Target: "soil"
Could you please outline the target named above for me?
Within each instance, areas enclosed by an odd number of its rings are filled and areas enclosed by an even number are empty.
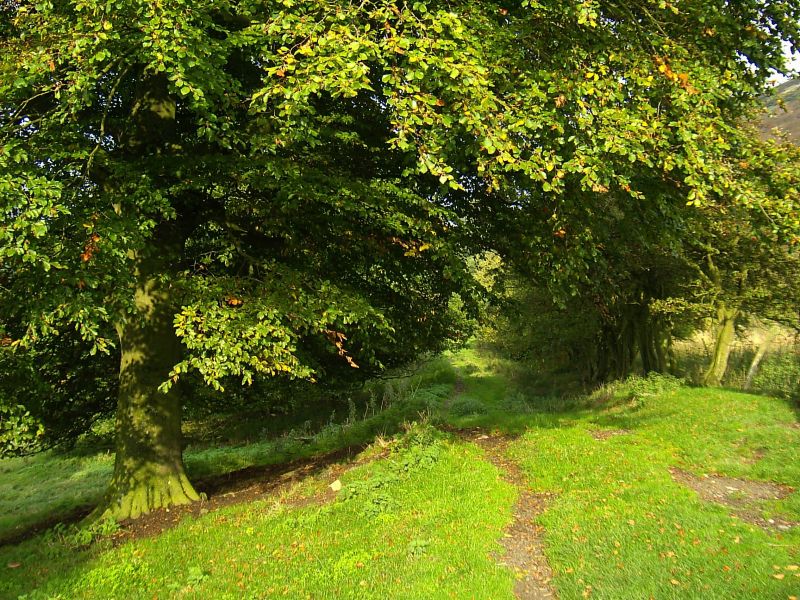
[[[733,514],[742,520],[768,530],[786,531],[800,524],[778,518],[765,518],[762,513],[763,504],[768,501],[784,499],[794,492],[793,488],[781,484],[726,477],[713,474],[699,476],[673,467],[670,471],[674,480],[694,490],[703,500],[723,505],[731,509]]]
[[[188,505],[155,511],[138,519],[121,523],[121,531],[111,537],[116,544],[129,540],[154,536],[174,527],[188,515],[195,518],[227,506],[271,498],[285,506],[296,508],[314,505],[320,506],[334,500],[337,493],[328,487],[312,496],[286,496],[292,488],[305,479],[325,472],[332,481],[354,467],[377,459],[381,455],[374,455],[359,461],[352,461],[353,457],[365,449],[365,445],[349,447],[328,454],[281,464],[248,468],[199,481],[195,488],[205,494],[208,499]]]
[[[556,590],[551,585],[552,571],[544,553],[543,528],[536,522],[538,518],[547,508],[553,496],[549,494],[535,493],[529,490],[525,475],[518,466],[507,458],[507,447],[514,438],[498,435],[488,435],[480,431],[461,432],[462,437],[476,444],[485,451],[487,459],[503,473],[503,478],[519,489],[519,497],[513,509],[514,520],[509,526],[501,542],[507,552],[500,559],[501,563],[512,569],[518,577],[514,590],[516,598],[523,600],[552,600],[557,598]]]
[[[750,456],[743,460],[747,464],[755,464],[760,461],[766,456],[767,452],[765,448],[758,448],[753,450]]]

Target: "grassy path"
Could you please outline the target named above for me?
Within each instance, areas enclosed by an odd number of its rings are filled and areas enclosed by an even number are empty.
[[[512,569],[517,579],[514,588],[514,595],[520,600],[552,600],[558,597],[552,585],[552,570],[545,553],[544,539],[544,529],[539,523],[539,518],[546,510],[552,498],[549,493],[535,493],[529,489],[527,478],[519,466],[507,457],[510,438],[500,435],[488,435],[480,431],[469,437],[484,451],[488,461],[500,470],[505,481],[516,487],[519,494],[513,508],[513,521],[506,530],[502,542],[506,554],[500,558],[501,563]]]
[[[536,520],[544,529],[545,552],[553,571],[553,585],[561,598],[648,599],[790,599],[800,596],[800,462],[796,460],[800,444],[797,410],[785,401],[721,390],[689,389],[670,381],[654,380],[618,385],[564,407],[551,399],[523,395],[513,366],[468,351],[456,357],[456,364],[466,376],[462,401],[454,403],[451,425],[519,435],[508,447],[507,456],[520,465],[533,492],[554,495],[546,511]],[[706,497],[673,476],[676,468],[702,482],[720,478],[747,509],[749,518],[730,506]],[[782,490],[777,494],[748,495],[751,489]]]

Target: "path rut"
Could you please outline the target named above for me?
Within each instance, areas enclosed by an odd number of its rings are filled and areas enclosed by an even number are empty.
[[[553,497],[553,494],[535,493],[528,488],[526,477],[517,464],[507,459],[507,448],[513,438],[500,435],[488,435],[480,431],[461,432],[463,438],[477,445],[484,450],[487,460],[501,471],[503,479],[516,487],[519,491],[519,496],[513,508],[514,520],[507,528],[501,543],[506,551],[499,561],[513,570],[518,578],[514,588],[515,597],[522,600],[555,600],[558,596],[552,584],[552,571],[544,552],[543,527],[536,522],[538,518],[547,508]]]

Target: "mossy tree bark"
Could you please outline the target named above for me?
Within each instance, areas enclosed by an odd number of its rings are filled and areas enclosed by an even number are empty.
[[[158,387],[167,380],[170,370],[181,358],[181,345],[173,329],[174,306],[164,274],[169,272],[170,262],[178,259],[182,245],[181,223],[165,221],[156,227],[150,247],[134,254],[136,285],[134,296],[135,314],[122,315],[116,327],[121,349],[120,382],[116,422],[116,456],[112,480],[104,500],[89,518],[133,519],[157,509],[189,503],[201,499],[187,478],[182,457],[181,414],[183,408],[178,385],[165,392]],[[168,154],[175,137],[176,103],[168,94],[166,77],[160,76],[142,78],[136,90],[136,99],[132,108],[133,127],[122,143],[131,155]]]
[[[727,370],[730,353],[735,336],[735,321],[738,316],[739,312],[736,308],[732,308],[723,303],[718,304],[715,332],[715,344],[711,361],[703,379],[704,386],[720,386]]]
[[[186,475],[182,457],[181,416],[182,405],[178,386],[173,386],[166,394],[157,388],[167,379],[170,368],[179,360],[181,348],[172,326],[173,312],[168,292],[155,276],[140,275],[135,295],[137,314],[129,316],[116,325],[121,347],[120,386],[116,422],[116,455],[113,477],[106,497],[93,516],[118,520],[133,519],[156,509],[189,503],[200,499]]]

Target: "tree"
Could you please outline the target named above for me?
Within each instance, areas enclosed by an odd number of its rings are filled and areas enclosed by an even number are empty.
[[[595,249],[590,218],[610,193],[623,211],[639,203],[666,208],[675,203],[712,204],[723,196],[778,214],[791,208],[749,187],[728,137],[738,135],[731,122],[743,114],[772,71],[783,67],[782,42],[797,46],[800,3],[650,2],[459,2],[217,1],[201,4],[179,0],[157,3],[44,0],[35,3],[5,0],[0,21],[0,145],[0,261],[4,329],[20,349],[74,328],[101,353],[115,345],[121,356],[116,462],[110,490],[98,513],[123,518],[198,498],[183,470],[180,451],[180,385],[186,373],[197,373],[212,387],[236,377],[247,384],[257,377],[323,378],[326,362],[375,369],[441,343],[450,329],[450,297],[471,287],[464,257],[495,243],[499,232],[524,243],[517,253],[541,252],[542,263],[558,264],[567,285],[585,277]],[[637,182],[644,171],[651,181],[673,182],[679,192],[648,198]],[[566,250],[552,242],[569,236]]]

